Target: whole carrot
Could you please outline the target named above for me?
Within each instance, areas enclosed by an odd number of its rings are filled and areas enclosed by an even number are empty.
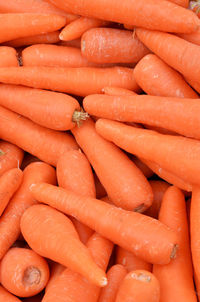
[[[1,261],[0,272],[1,284],[11,293],[20,297],[27,297],[35,295],[44,289],[48,281],[49,277],[49,268],[47,263],[45,259],[40,256],[30,249],[20,248],[15,247],[10,249],[5,255]]]
[[[11,200],[8,205],[3,214],[0,218],[0,260],[8,250],[17,239],[20,234],[20,220],[22,215],[27,208],[36,203],[31,194],[30,193],[29,188],[31,184],[40,181],[46,181],[55,185],[56,181],[56,177],[54,169],[50,166],[44,163],[36,162],[38,163],[33,163],[26,167],[23,173],[23,180],[20,187]]]
[[[118,29],[110,28],[94,28],[85,32],[82,37],[81,42],[81,51],[84,57],[86,57],[89,61],[97,63],[135,63],[139,61],[144,56],[149,53],[149,50],[139,41],[137,37],[133,37],[131,31],[122,30]]]
[[[0,67],[18,67],[19,65],[17,57],[17,53],[15,49],[11,47],[4,46],[0,46]]]
[[[57,262],[79,273],[98,286],[105,286],[107,283],[107,279],[105,273],[95,263],[87,248],[85,246],[79,239],[78,234],[69,218],[65,215],[52,208],[45,205],[34,205],[25,211],[21,219],[20,227],[24,237],[32,249],[42,256]]]
[[[20,300],[15,296],[10,293],[5,289],[0,284],[0,298],[2,301],[11,302],[20,302]]]

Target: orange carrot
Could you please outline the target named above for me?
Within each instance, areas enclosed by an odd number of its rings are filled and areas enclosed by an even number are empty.
[[[48,281],[49,277],[49,268],[47,263],[45,259],[40,256],[30,249],[20,248],[15,247],[10,249],[5,255],[1,261],[0,271],[1,279],[1,284],[11,293],[20,297],[27,297],[32,296],[37,294],[44,289]]]
[[[185,40],[200,46],[200,28],[198,28],[195,32],[188,34],[178,34],[179,37]]]
[[[28,86],[36,88],[40,88],[57,91],[64,92],[81,96],[84,96],[95,93],[100,93],[103,87],[108,86],[115,86],[125,88],[136,91],[139,89],[134,79],[132,69],[123,67],[101,68],[84,67],[80,68],[42,67],[29,67],[27,66],[18,68],[14,67],[0,69],[0,82],[11,84],[14,84]]]
[[[115,96],[116,94],[116,96],[121,95],[135,95],[135,92],[130,90],[118,87],[113,87],[107,86],[109,87],[104,87],[102,90],[102,92],[106,94],[107,95]]]
[[[18,67],[19,65],[17,57],[17,53],[15,49],[10,47],[4,46],[0,46],[0,67]]]
[[[199,24],[198,18],[195,14],[188,10],[168,1],[162,0],[163,1],[147,0],[141,1],[134,0],[126,2],[119,0],[112,1],[100,0],[95,1],[95,4],[89,0],[77,1],[79,0],[50,0],[51,3],[68,12],[90,17],[92,17],[115,22],[120,23],[138,26],[151,29],[172,32],[194,32]]]
[[[46,257],[63,265],[79,273],[96,285],[102,287],[107,284],[107,279],[105,273],[95,263],[87,248],[85,246],[79,239],[78,234],[69,218],[68,218],[63,214],[52,208],[45,205],[34,205],[26,210],[22,216],[20,225],[22,233],[31,248],[41,256]]]
[[[165,135],[150,130],[131,127],[118,122],[100,119],[96,123],[96,129],[98,133],[108,140],[111,141],[124,150],[137,156],[142,159],[154,162],[156,164],[169,172],[182,179],[190,184],[200,184],[199,165],[200,143],[199,141],[179,136]]]
[[[81,39],[79,39],[81,38],[69,41],[61,41],[57,44],[59,45],[64,46],[69,46],[79,48],[81,48]]]
[[[65,41],[72,40],[79,38],[83,35],[83,33],[92,28],[95,28],[109,25],[111,23],[102,20],[90,18],[82,17],[82,16],[77,19],[73,21],[64,27],[61,32],[59,38],[60,36],[60,39]]]
[[[91,120],[87,120],[79,128],[75,127],[72,132],[75,137],[77,142],[82,149],[89,160],[106,191],[108,195],[115,205],[119,206],[125,209],[132,210],[143,211],[151,205],[153,196],[150,186],[144,175],[142,173],[126,155],[112,143],[108,142],[98,135],[95,129],[95,125]]]
[[[158,56],[166,63],[181,73],[185,77],[198,82],[199,80],[200,64],[199,62],[200,50],[199,46],[189,42],[177,36],[171,34],[155,31],[151,31],[144,29],[139,28],[135,30],[139,39],[153,52]]]
[[[81,49],[82,53],[89,61],[97,63],[135,63],[139,61],[144,56],[149,53],[149,50],[139,41],[137,37],[133,37],[131,31],[122,30],[118,29],[110,28],[93,28],[84,33],[81,40]]]
[[[87,225],[103,236],[109,239],[113,242],[130,251],[141,258],[151,263],[157,263],[162,264],[170,262],[171,257],[174,257],[176,248],[176,234],[163,224],[152,218],[138,213],[121,209],[100,200],[79,195],[65,189],[42,183],[31,187],[32,193],[36,200],[44,202],[67,214],[74,216],[83,223]]]
[[[53,285],[55,281],[65,269],[65,266],[62,265],[58,263],[54,262],[53,263],[50,268],[50,272],[51,272],[49,280],[45,289],[45,292],[47,292],[52,285]]]
[[[127,273],[126,269],[121,265],[120,264],[116,264],[110,268],[107,274],[108,280],[108,285],[102,289],[100,294],[98,302],[115,302],[115,300],[118,288],[123,280]]]
[[[147,179],[148,178],[149,178],[153,176],[154,172],[143,162],[138,158],[133,156],[131,156],[131,158],[136,166],[140,169]]]
[[[0,123],[0,137],[15,144],[22,148],[24,150],[34,155],[44,161],[56,166],[59,156],[68,151],[72,149],[77,149],[77,145],[73,138],[69,134],[56,131],[42,127],[23,117],[4,108],[0,106],[0,119],[3,123]]]
[[[0,260],[10,247],[16,241],[20,234],[20,220],[22,215],[27,208],[36,203],[35,198],[34,200],[30,193],[29,188],[31,184],[40,181],[46,181],[55,184],[56,182],[56,177],[54,169],[50,166],[44,163],[37,162],[39,163],[32,163],[25,169],[23,173],[24,175],[22,183],[20,187],[11,200],[8,205],[3,214],[0,218]]]
[[[15,296],[10,293],[0,285],[0,297],[1,301],[12,302],[20,302],[20,300]]]
[[[147,271],[143,270],[138,270],[128,273],[126,276],[123,280],[119,288],[115,302],[126,302],[133,301],[142,302],[146,300],[146,301],[151,302],[159,302],[160,300],[160,286],[158,281],[154,275]]]
[[[183,193],[179,189],[175,187],[171,187],[167,189],[164,195],[159,216],[159,220],[167,225],[179,234],[178,241],[179,249],[178,247],[177,258],[172,260],[170,264],[162,266],[158,265],[154,265],[153,272],[157,278],[160,284],[161,290],[161,294],[160,301],[166,302],[175,301],[180,301],[187,302],[185,301],[197,302],[196,293],[195,295],[193,280],[193,274],[191,256],[189,239],[188,232],[187,217],[185,201]]]
[[[138,84],[147,94],[161,96],[171,97],[194,98],[198,98],[198,96],[186,82],[182,76],[155,55],[153,54],[149,54],[142,59],[136,66],[134,70],[134,76]]]

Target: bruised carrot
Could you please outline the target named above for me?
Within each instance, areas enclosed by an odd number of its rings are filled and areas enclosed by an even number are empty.
[[[84,152],[91,164],[110,198],[114,204],[125,209],[132,210],[143,211],[151,205],[153,196],[150,186],[144,175],[124,153],[112,143],[108,142],[98,135],[95,129],[95,125],[92,120],[86,120],[79,128],[75,127],[72,132],[77,142]]]
[[[20,234],[20,220],[22,215],[27,208],[36,203],[31,194],[30,193],[29,188],[31,184],[40,181],[46,181],[55,185],[56,181],[56,177],[54,169],[50,166],[44,163],[37,162],[39,163],[33,163],[26,167],[23,173],[24,174],[22,184],[9,203],[3,214],[0,218],[0,260],[8,250],[17,239]]]
[[[102,90],[102,92],[106,94],[107,95],[112,95],[110,96],[114,95],[112,96],[117,95],[115,96],[122,95],[135,95],[135,92],[130,90],[118,87],[114,87],[108,86],[109,87],[104,87]]]
[[[2,301],[11,302],[20,302],[20,300],[15,296],[10,293],[5,288],[0,285],[0,298]]]
[[[58,263],[54,262],[53,263],[50,267],[50,273],[51,271],[50,277],[45,289],[45,292],[47,292],[52,285],[53,285],[55,281],[61,273],[65,270],[65,266],[62,265]]]
[[[132,90],[137,91],[139,88],[134,79],[132,69],[123,67],[101,68],[84,67],[80,68],[42,67],[34,67],[24,66],[26,67],[15,68],[17,67],[3,68],[0,69],[0,82],[11,84],[23,85],[32,87],[58,91],[61,92],[65,92],[81,96],[85,96],[94,93],[100,93],[103,87],[108,86],[115,86],[125,88]]]
[[[161,292],[160,301],[166,302],[173,301],[180,301],[187,302],[185,301],[197,302],[197,298],[194,290],[193,277],[193,273],[189,240],[187,218],[186,208],[184,196],[182,192],[178,188],[174,187],[169,187],[164,195],[159,216],[159,220],[167,225],[172,229],[178,233],[178,244],[179,246],[176,259],[173,259],[170,264],[162,266],[158,265],[154,265],[153,272],[157,278],[160,284]]]
[[[15,49],[11,47],[4,46],[0,46],[0,67],[18,67],[19,65],[17,57],[17,53]]]
[[[46,257],[63,265],[79,273],[96,285],[102,287],[107,284],[107,279],[105,273],[95,263],[87,248],[85,246],[79,239],[78,234],[69,218],[68,218],[63,214],[52,208],[45,205],[34,205],[25,211],[21,219],[20,227],[23,235],[30,247],[40,255]]]
[[[134,157],[132,156],[131,158],[136,166],[141,170],[145,177],[149,178],[153,176],[154,172],[144,163],[139,159],[140,158]]]
[[[1,284],[11,293],[20,297],[29,297],[37,294],[44,289],[48,281],[49,277],[49,268],[47,263],[45,259],[40,256],[30,249],[20,248],[15,247],[10,249],[5,255],[1,261],[0,272]]]
[[[81,49],[83,56],[87,58],[89,61],[97,63],[135,63],[139,61],[144,56],[149,53],[149,50],[139,41],[137,37],[133,37],[131,31],[122,30],[118,29],[110,28],[93,28],[84,33],[81,40]]]

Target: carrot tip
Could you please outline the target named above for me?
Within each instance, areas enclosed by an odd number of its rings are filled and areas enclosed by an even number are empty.
[[[40,269],[39,271],[38,268],[34,267],[35,266],[31,266],[27,268],[24,273],[23,280],[24,284],[30,286],[34,284],[38,284],[40,283],[41,275]]]
[[[106,277],[103,277],[101,283],[99,284],[103,287],[107,285],[108,283],[108,281]]]

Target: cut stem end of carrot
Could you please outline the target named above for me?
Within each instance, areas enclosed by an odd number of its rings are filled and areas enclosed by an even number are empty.
[[[89,114],[86,112],[81,111],[77,111],[75,110],[72,117],[72,121],[78,125],[78,128],[81,124],[83,120],[84,121],[88,119],[89,118]]]
[[[41,273],[39,269],[33,266],[28,267],[26,270],[25,270],[23,278],[23,282],[26,286],[30,286],[35,284],[39,284],[40,282],[41,277]]]

